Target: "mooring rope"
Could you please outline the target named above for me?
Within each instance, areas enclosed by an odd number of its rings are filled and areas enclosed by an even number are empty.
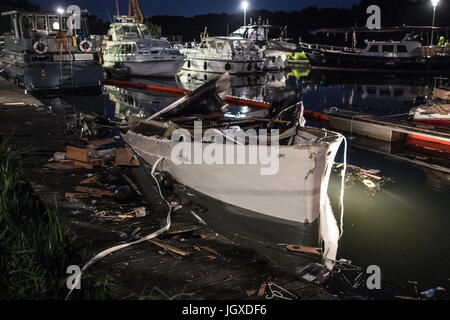
[[[78,284],[80,282],[82,274],[91,266],[96,262],[108,255],[112,253],[131,246],[137,244],[147,241],[157,237],[163,233],[169,230],[171,225],[171,220],[172,206],[166,199],[163,195],[161,189],[160,185],[154,174],[158,165],[165,157],[159,157],[152,167],[151,176],[155,181],[157,185],[160,197],[165,201],[169,208],[168,214],[167,215],[166,226],[158,230],[147,236],[136,241],[120,245],[115,246],[111,248],[105,250],[98,254],[85,264],[81,270],[80,274],[75,279],[76,283],[66,296],[65,300],[69,299],[72,292]]]
[[[340,135],[343,137],[344,145],[343,165],[343,169],[341,171],[341,180],[340,201],[341,212],[340,219],[340,231],[339,240],[340,240],[343,234],[343,229],[344,209],[344,202],[345,182],[345,178],[347,166],[347,141],[345,137],[346,136]]]

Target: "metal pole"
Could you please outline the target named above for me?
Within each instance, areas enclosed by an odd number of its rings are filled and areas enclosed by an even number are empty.
[[[434,33],[435,18],[435,14],[436,8],[437,7],[433,6],[433,14],[432,27],[431,36],[430,43],[431,47],[433,45]]]
[[[244,9],[244,26],[246,26],[246,9]]]

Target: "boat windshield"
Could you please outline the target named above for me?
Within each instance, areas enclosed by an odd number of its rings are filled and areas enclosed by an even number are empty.
[[[142,24],[141,25],[140,23],[139,28],[141,32],[143,37],[146,38],[151,38],[152,36],[149,30],[146,25]]]
[[[138,42],[137,43],[139,49],[147,49],[145,48],[152,49],[173,49],[168,41],[153,39],[146,39]]]
[[[118,24],[114,26],[114,30],[118,39],[130,39],[137,38],[141,37],[139,29],[137,25],[133,24]]]
[[[265,35],[264,28],[260,26],[256,26],[252,27],[242,27],[232,33],[232,36],[237,36],[241,37],[245,39],[249,39],[253,41],[264,41],[265,39]]]

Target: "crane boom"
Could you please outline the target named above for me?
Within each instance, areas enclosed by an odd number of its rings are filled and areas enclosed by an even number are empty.
[[[134,14],[135,17],[137,22],[142,24],[144,20],[142,13],[140,10],[138,2],[138,0],[132,0],[132,2]]]

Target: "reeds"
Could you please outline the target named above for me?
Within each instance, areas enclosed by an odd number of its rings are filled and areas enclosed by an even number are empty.
[[[23,152],[12,150],[7,141],[0,141],[0,298],[7,299],[41,299],[58,298],[58,292],[65,288],[66,267],[70,264],[68,260],[71,254],[71,245],[74,239],[68,228],[61,223],[57,210],[45,210],[24,182],[20,180],[20,165]]]

